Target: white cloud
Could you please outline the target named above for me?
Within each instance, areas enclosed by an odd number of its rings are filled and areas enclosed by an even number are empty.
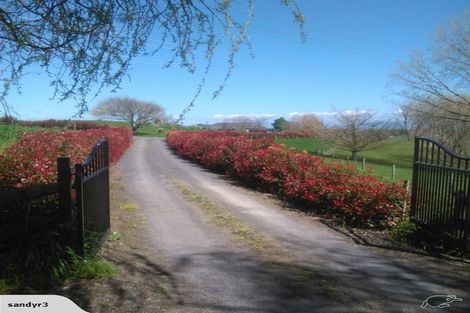
[[[374,113],[373,111],[365,110],[345,110],[340,112],[345,115],[349,115],[362,114],[369,113],[373,114]]]
[[[318,116],[333,116],[337,114],[336,112],[292,112],[287,114],[291,117],[297,116],[308,115],[312,114]]]
[[[213,118],[218,119],[225,119],[241,117],[263,118],[270,118],[276,116],[275,114],[260,114],[251,113],[247,114],[217,114],[213,115]]]

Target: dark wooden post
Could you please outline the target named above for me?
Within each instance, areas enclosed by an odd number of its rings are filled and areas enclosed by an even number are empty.
[[[107,138],[104,139],[106,139],[104,143],[103,160],[103,166],[105,169],[106,176],[104,181],[106,193],[105,203],[107,223],[106,224],[108,230],[109,230],[111,217],[110,216],[110,201],[109,172],[109,142]]]
[[[76,228],[76,253],[84,258],[84,230],[83,195],[83,184],[82,180],[83,176],[83,168],[81,164],[75,164],[75,178],[76,200],[77,215]]]
[[[71,223],[72,219],[72,212],[71,189],[71,180],[70,157],[60,157],[57,159],[58,179],[58,192],[59,210],[59,214],[60,222],[66,224]]]
[[[58,157],[57,160],[58,184],[58,193],[59,215],[59,221],[63,239],[63,243],[67,246],[74,246],[74,238],[72,228],[73,230],[72,209],[71,184],[71,178],[70,157]]]

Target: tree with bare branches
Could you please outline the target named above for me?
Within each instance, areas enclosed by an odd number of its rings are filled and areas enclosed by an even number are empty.
[[[100,102],[92,109],[91,113],[96,116],[109,118],[128,122],[131,128],[134,133],[143,125],[147,123],[151,123],[155,121],[164,119],[164,109],[160,105],[150,102],[142,101],[125,97],[112,97],[104,100]]]
[[[386,123],[375,120],[376,113],[365,111],[354,110],[356,111],[348,111],[336,112],[335,117],[337,124],[329,128],[325,133],[327,138],[339,146],[348,149],[351,153],[352,160],[357,160],[358,153],[372,144],[388,138],[388,134],[386,130]]]
[[[415,110],[425,109],[418,112],[420,115],[427,114],[429,118],[435,118],[439,120],[445,120],[449,122],[460,121],[470,124],[470,10],[466,10],[461,16],[453,19],[445,26],[437,30],[429,52],[429,58],[421,52],[415,52],[407,62],[402,62],[392,75],[391,84],[394,88],[396,93],[411,103],[419,103],[419,105],[410,107]]]
[[[395,114],[395,119],[397,123],[399,129],[402,133],[406,134],[408,141],[411,141],[413,137],[420,136],[424,135],[425,126],[426,122],[424,118],[419,118],[421,117],[419,113],[416,109],[413,104],[407,103],[399,106]]]
[[[401,119],[404,124],[406,116],[406,125],[411,135],[418,136],[423,136],[432,138],[441,142],[451,149],[461,154],[470,155],[470,123],[463,120],[451,120],[445,117],[445,113],[434,105],[427,103],[410,102],[402,106]],[[460,107],[453,107],[447,109],[457,112],[462,112],[462,115],[470,114],[470,108]],[[453,103],[446,102],[444,103],[439,103],[439,107],[454,106]],[[453,113],[446,113],[452,116]]]
[[[243,115],[237,115],[239,116],[234,116],[223,119],[223,128],[241,131],[252,130],[265,130],[267,121],[271,117],[261,115],[259,116]]]

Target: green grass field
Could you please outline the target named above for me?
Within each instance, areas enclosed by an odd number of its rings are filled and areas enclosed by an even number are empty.
[[[411,180],[412,175],[413,153],[413,142],[401,137],[396,137],[373,145],[359,153],[359,160],[356,164],[358,168],[362,171],[362,158],[365,158],[366,170],[371,170],[373,175],[382,180],[389,181],[392,179],[392,165],[395,165],[396,170],[395,180]],[[299,151],[306,151],[309,153],[322,156],[326,160],[332,160],[346,162],[351,153],[342,148],[337,148],[330,142],[317,138],[277,138],[276,142],[292,147]]]
[[[157,126],[149,124],[146,124],[137,130],[136,134],[137,136],[158,137],[166,137],[166,135],[168,131],[174,129],[189,130],[193,130],[196,128],[167,125],[163,125]]]
[[[166,137],[167,132],[172,129],[193,130],[197,128],[168,125],[166,124],[157,126],[153,124],[145,124],[140,127],[137,131],[135,135],[139,136],[156,137]],[[129,123],[121,121],[112,121],[98,120],[94,120],[89,122],[91,122],[102,125],[106,125],[116,127],[125,127],[130,128]]]
[[[0,153],[6,149],[9,146],[14,143],[18,139],[17,134],[19,132],[32,132],[44,129],[39,127],[29,127],[16,125],[6,124],[0,123]]]

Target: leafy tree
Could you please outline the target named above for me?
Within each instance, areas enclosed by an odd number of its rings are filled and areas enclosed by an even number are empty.
[[[176,63],[191,73],[197,69],[196,52],[202,52],[206,59],[203,77],[194,98],[183,112],[181,118],[193,105],[200,92],[211,65],[212,59],[218,47],[225,43],[232,47],[227,57],[228,68],[225,77],[213,96],[217,96],[224,87],[234,66],[234,58],[243,44],[249,44],[247,31],[252,21],[255,4],[255,0],[246,0],[246,16],[232,9],[234,0],[170,0],[162,1],[152,0],[142,1],[134,0],[118,1],[96,0],[39,1],[33,0],[5,0],[0,2],[0,48],[2,52],[0,60],[0,79],[3,84],[0,88],[0,102],[7,113],[10,108],[4,99],[13,85],[18,87],[29,66],[38,66],[49,75],[54,96],[59,100],[74,99],[78,102],[77,107],[79,115],[87,111],[86,98],[91,94],[98,94],[103,87],[117,88],[128,71],[132,59],[138,55],[158,53],[163,46],[174,53],[168,60],[167,68]],[[280,3],[290,11],[301,28],[302,33],[303,17],[294,0],[281,0]]]
[[[154,122],[164,118],[164,109],[159,105],[151,102],[147,102],[125,97],[112,97],[104,100],[100,102],[93,108],[91,113],[96,116],[107,117],[113,119],[120,120],[128,122],[134,134],[143,124]]]
[[[290,124],[285,118],[281,117],[276,119],[275,119],[273,123],[272,124],[273,129],[276,131],[284,131],[288,129],[289,129],[289,124]]]
[[[430,49],[429,57],[418,51],[413,54],[408,62],[402,62],[392,76],[391,83],[395,88],[395,92],[411,103],[417,103],[421,105],[409,107],[415,110],[425,109],[419,112],[433,118],[450,121],[462,121],[470,124],[470,66],[470,10],[466,10],[461,16],[453,19],[445,26],[437,30]],[[434,108],[429,111],[429,107]]]

